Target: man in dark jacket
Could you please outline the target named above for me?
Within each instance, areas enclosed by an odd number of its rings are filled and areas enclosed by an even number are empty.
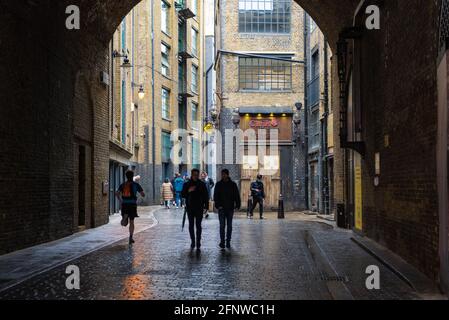
[[[252,218],[253,216],[254,211],[258,203],[259,205],[260,219],[263,219],[264,205],[265,194],[264,189],[264,185],[262,181],[262,175],[258,175],[256,181],[251,184],[251,191],[252,199],[253,203],[250,212],[250,217],[248,218]]]
[[[190,180],[185,183],[183,187],[182,196],[186,201],[186,208],[189,221],[189,230],[192,243],[191,244],[192,249],[196,247],[199,251],[201,247],[202,223],[203,215],[209,204],[209,195],[205,184],[199,178],[200,172],[196,169],[192,169]],[[196,227],[196,237],[195,234],[195,225]]]
[[[231,180],[227,169],[222,170],[222,180],[216,184],[215,189],[214,197],[215,207],[219,210],[220,232],[221,241],[219,246],[223,249],[225,248],[225,230],[227,226],[226,241],[226,246],[228,249],[231,247],[232,229],[233,218],[234,214],[234,210],[240,209],[241,205],[241,200],[239,191],[236,183]]]

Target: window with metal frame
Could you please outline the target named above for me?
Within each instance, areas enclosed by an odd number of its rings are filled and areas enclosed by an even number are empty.
[[[263,33],[286,34],[291,33],[291,14],[292,0],[239,0],[239,33]]]
[[[161,45],[161,70],[163,75],[167,77],[171,76],[170,75],[170,47],[167,45],[163,43]]]
[[[171,138],[171,134],[167,132],[163,131],[162,132],[162,161],[163,163],[167,163],[170,162],[172,145]]]
[[[162,98],[161,96],[162,102],[162,118],[167,120],[170,119],[170,91],[164,88],[162,88]]]
[[[193,93],[198,93],[198,68],[196,65],[192,65],[192,69],[191,70],[192,74],[191,83],[191,89]]]
[[[239,57],[239,86],[240,90],[249,91],[292,91],[292,64],[291,62],[272,59],[245,57]],[[291,56],[277,56],[277,58],[288,60],[292,58]]]
[[[192,102],[191,109],[192,121],[192,125],[191,123],[192,128],[197,129],[199,128],[198,119],[198,104],[197,104],[194,102]]]
[[[191,9],[194,14],[197,15],[198,11],[198,1],[196,0],[191,0]]]
[[[198,31],[194,28],[192,28],[192,40],[191,38],[192,43],[191,48],[192,46],[192,54],[197,57],[198,55]]]
[[[192,164],[193,168],[199,168],[201,164],[200,144],[199,140],[194,138],[193,140],[192,138]]]
[[[170,4],[165,1],[161,1],[161,29],[164,33],[169,34],[170,32]]]

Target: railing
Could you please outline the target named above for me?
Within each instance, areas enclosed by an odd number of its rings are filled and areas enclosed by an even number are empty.
[[[309,93],[308,100],[308,107],[313,106],[319,103],[320,99],[320,78],[321,77],[317,76],[308,83],[308,95]]]

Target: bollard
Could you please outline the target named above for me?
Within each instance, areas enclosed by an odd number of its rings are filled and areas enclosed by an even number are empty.
[[[278,215],[278,219],[285,219],[284,205],[284,201],[282,193],[279,197]]]

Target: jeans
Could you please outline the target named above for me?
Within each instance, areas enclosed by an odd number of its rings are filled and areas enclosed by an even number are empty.
[[[176,206],[179,207],[181,207],[182,201],[181,196],[181,192],[176,192],[175,195]]]
[[[254,211],[257,205],[258,203],[259,205],[260,218],[261,217],[263,217],[264,207],[264,199],[259,197],[253,197],[253,203],[250,212],[250,216],[253,216]]]
[[[226,234],[226,240],[230,242],[232,238],[232,233],[233,229],[232,225],[233,223],[234,211],[232,210],[227,210],[223,209],[219,211],[220,232],[221,243],[222,241],[224,244],[225,238],[225,232]]]
[[[202,230],[202,226],[203,214],[202,212],[198,212],[196,213],[188,213],[189,227],[189,231],[192,242],[193,244],[196,241],[197,246],[201,244]],[[195,226],[196,228],[196,237],[195,234]]]

